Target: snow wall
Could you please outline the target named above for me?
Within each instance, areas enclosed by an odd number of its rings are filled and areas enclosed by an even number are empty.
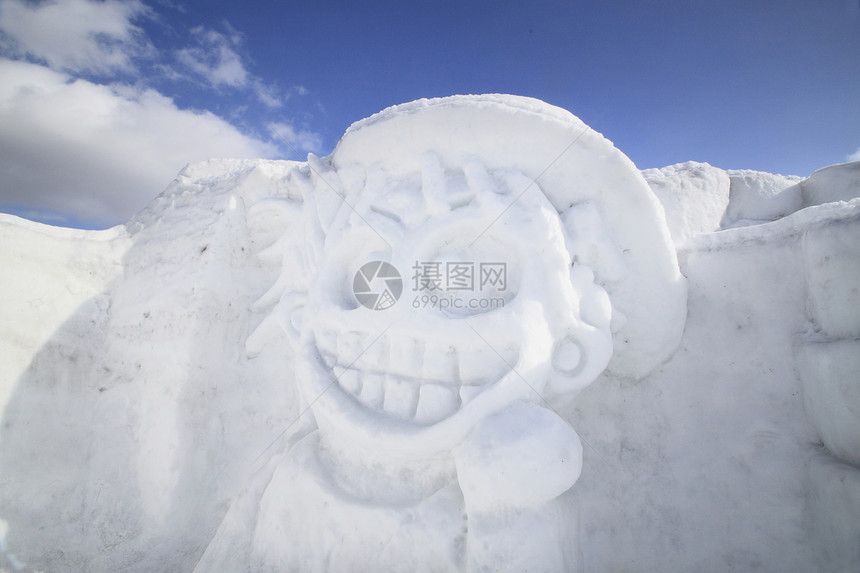
[[[804,179],[690,163],[640,173],[611,144],[562,110],[526,98],[483,96],[418,102],[383,112],[352,127],[332,157],[305,162],[218,160],[188,166],[162,195],[124,226],[100,232],[74,232],[0,215],[0,354],[0,570],[20,571],[278,570],[341,570],[382,563],[385,570],[480,570],[481,564],[521,571],[525,554],[537,570],[626,571],[857,571],[860,561],[860,163],[830,166]],[[540,249],[560,239],[574,265],[591,271],[570,274],[579,298],[528,281],[528,265],[519,267],[519,296],[555,312],[570,300],[585,332],[613,338],[575,348],[600,363],[601,348],[613,348],[605,372],[582,377],[561,338],[549,359],[556,371],[530,366],[556,383],[540,390],[551,401],[514,399],[512,415],[475,422],[455,446],[453,470],[438,451],[420,475],[399,464],[397,425],[369,418],[381,451],[364,451],[375,471],[329,443],[318,426],[332,411],[316,411],[297,381],[303,349],[295,334],[327,312],[314,269],[353,264],[331,255],[337,224],[350,241],[348,218],[381,216],[408,222],[414,207],[411,188],[422,189],[424,217],[457,218],[474,204],[484,224],[522,197],[526,206],[490,238],[500,243],[515,235],[526,257],[551,265]],[[571,479],[539,459],[537,478],[519,476],[514,466],[532,468],[530,453],[547,451],[582,467]],[[358,203],[376,184],[390,205]],[[445,403],[418,400],[424,415],[443,416]],[[292,543],[283,529],[297,524],[307,531]],[[361,530],[375,530],[397,541],[386,546]],[[491,186],[502,201],[480,199],[480,186]],[[318,477],[349,476],[325,491]],[[429,317],[419,324],[433,336],[440,332]],[[478,369],[493,370],[492,358],[474,359]],[[390,413],[383,398],[378,418]]]

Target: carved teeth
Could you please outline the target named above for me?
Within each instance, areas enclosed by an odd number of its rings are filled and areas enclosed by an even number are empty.
[[[462,385],[478,385],[483,383],[489,381],[490,374],[487,368],[488,361],[495,362],[498,358],[491,355],[493,350],[486,349],[472,350],[466,351],[459,353],[459,371]]]
[[[413,376],[422,371],[424,344],[423,342],[409,337],[398,337],[392,336],[389,340],[389,358],[388,371],[394,374],[405,376]]]
[[[420,386],[417,410],[415,416],[415,421],[419,423],[431,424],[439,421],[453,414],[460,407],[460,399],[454,388],[438,384],[426,383]]]
[[[458,359],[456,350],[451,345],[442,345],[427,343],[425,346],[422,375],[425,380],[447,381],[458,381],[460,377],[458,369]]]
[[[359,374],[356,370],[350,369],[346,369],[339,375],[337,375],[338,383],[348,392],[354,396],[358,396],[360,394],[362,387],[361,379]]]
[[[356,367],[364,370],[381,372],[387,370],[386,366],[389,360],[389,346],[387,337],[383,336],[373,340],[366,341],[370,346],[362,349],[362,353],[355,363]]]
[[[337,363],[343,366],[348,366],[354,363],[362,354],[366,350],[365,341],[367,335],[363,333],[351,331],[347,331],[339,334],[337,338]]]
[[[462,402],[464,405],[470,401],[484,390],[484,386],[462,386],[459,391],[459,395]]]
[[[482,385],[499,380],[516,363],[511,359],[510,352],[498,352],[492,348],[486,347],[459,353],[459,372],[461,385]]]
[[[414,381],[408,380],[392,375],[387,375],[385,381],[385,391],[383,407],[385,411],[395,417],[405,420],[410,420],[414,417],[418,400],[418,384]]]
[[[489,347],[460,349],[452,344],[418,340],[408,336],[385,335],[375,339],[369,333],[350,330],[336,334],[330,329],[319,329],[317,333],[317,346],[322,360],[332,372],[338,385],[366,407],[386,414],[397,419],[424,424],[434,424],[452,415],[464,404],[508,373],[518,359],[516,350],[502,348],[500,353]]]
[[[380,374],[372,374],[366,373],[361,376],[361,384],[360,401],[364,404],[373,409],[379,410],[382,408],[385,394],[384,376]]]

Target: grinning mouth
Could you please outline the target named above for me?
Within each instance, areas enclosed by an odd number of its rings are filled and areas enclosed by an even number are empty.
[[[518,352],[512,347],[499,347],[498,352],[481,341],[482,346],[438,342],[401,333],[387,333],[377,338],[369,333],[355,330],[341,331],[330,329],[320,329],[315,333],[316,345],[320,357],[340,388],[364,407],[391,418],[420,425],[434,424],[453,415],[478,395],[508,374],[517,362]]]

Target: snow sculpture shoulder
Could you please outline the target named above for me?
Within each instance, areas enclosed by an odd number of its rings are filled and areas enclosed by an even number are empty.
[[[582,449],[576,433],[553,409],[559,399],[572,397],[608,367],[616,376],[641,377],[670,355],[680,338],[686,311],[686,292],[659,204],[632,163],[608,141],[567,112],[532,99],[508,96],[458,96],[395,106],[352,126],[329,159],[310,158],[306,167],[293,173],[284,202],[301,206],[300,222],[275,247],[285,258],[280,280],[257,304],[270,314],[248,341],[249,353],[266,352],[274,329],[285,329],[296,351],[298,387],[313,421],[304,425],[262,477],[237,500],[200,563],[199,571],[251,566],[252,570],[575,570],[575,518],[559,509],[582,469]]]

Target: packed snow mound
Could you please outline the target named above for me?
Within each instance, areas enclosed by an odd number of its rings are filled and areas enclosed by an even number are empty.
[[[686,245],[692,238],[719,230],[757,225],[781,219],[802,209],[838,201],[847,201],[860,195],[860,162],[834,165],[818,170],[807,178],[780,175],[750,170],[722,170],[705,163],[687,162],[658,169],[650,169],[641,171],[663,205],[674,243],[678,246]]]
[[[836,456],[860,468],[860,385],[857,377],[860,372],[860,339],[850,338],[832,342],[816,341],[802,347],[798,362],[801,376],[805,383],[804,396],[806,413],[828,450]]]
[[[730,181],[727,172],[704,163],[689,162],[658,169],[652,169],[641,171],[644,177],[663,205],[670,230],[676,244],[683,244],[694,236],[719,230],[729,203]]]
[[[803,204],[798,184],[803,178],[795,176],[786,176],[750,170],[727,170],[730,181],[730,201],[725,214],[724,226],[728,228],[775,220],[787,216],[803,207]]]
[[[351,127],[331,157],[294,161],[216,160],[188,165],[166,191],[124,226],[100,233],[59,229],[0,215],[0,387],[4,392],[0,430],[0,570],[240,571],[471,570],[626,571],[685,570],[860,571],[860,458],[857,365],[860,203],[855,164],[832,166],[804,179],[690,163],[639,173],[613,145],[565,111],[531,99],[494,95],[425,100],[391,108]],[[489,255],[508,262],[507,283],[495,283],[505,310],[422,309],[396,325],[382,324],[398,307],[374,310],[359,302],[355,278],[369,256],[401,266],[415,252],[454,268]],[[413,268],[402,268],[400,299],[411,303]],[[374,277],[367,289],[398,284],[391,275]],[[310,395],[302,378],[325,385],[325,392]],[[541,153],[559,147],[541,166]]]
[[[0,546],[0,564],[15,563],[15,554],[33,570],[190,570],[212,535],[226,503],[247,476],[256,458],[299,410],[285,379],[291,377],[289,358],[284,352],[249,363],[244,358],[243,345],[257,317],[248,309],[273,280],[273,272],[255,254],[283,234],[285,221],[278,216],[254,217],[245,213],[245,206],[279,193],[280,180],[296,162],[224,160],[198,163],[185,169],[166,191],[126,225],[102,232],[69,231],[35,224],[15,218],[6,219],[0,257],[21,271],[3,274],[3,312],[12,312],[14,320],[2,323],[4,340],[27,341],[26,353],[12,354],[25,368],[19,377],[1,380],[12,390],[4,409],[0,441],[0,516],[10,527]],[[43,320],[40,309],[53,307]]]
[[[13,328],[0,328],[0,409],[5,405],[18,379],[25,371],[32,357],[54,334],[77,308],[96,297],[122,273],[121,258],[130,243],[123,226],[101,231],[85,231],[55,227],[29,221],[10,215],[0,214],[0,244],[9,247],[0,250],[0,291],[3,303],[0,307],[0,325],[17,325]],[[97,304],[107,304],[103,298]]]
[[[804,207],[839,201],[848,201],[853,198],[860,196],[860,161],[834,165],[817,170],[808,178],[800,183],[802,198]]]
[[[808,309],[816,324],[832,338],[860,338],[860,267],[856,263],[860,258],[860,229],[848,222],[829,226],[806,234],[802,244],[802,249],[806,271],[805,276],[809,291]],[[856,207],[860,200],[856,199],[844,205]]]

